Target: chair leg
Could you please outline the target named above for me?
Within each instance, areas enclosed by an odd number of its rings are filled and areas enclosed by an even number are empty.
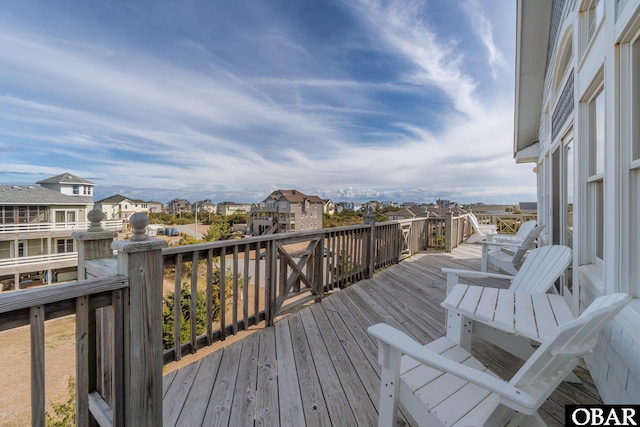
[[[381,427],[395,427],[397,423],[398,403],[400,373],[401,353],[388,345],[379,341],[378,343],[379,349],[379,361],[382,367],[381,372],[380,400],[378,426]]]
[[[488,266],[488,256],[489,258],[488,249],[488,245],[483,245],[482,248],[481,272],[487,272]]]

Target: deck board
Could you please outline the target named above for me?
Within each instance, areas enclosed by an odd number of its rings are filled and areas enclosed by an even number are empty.
[[[374,425],[377,419],[379,391],[379,371],[376,342],[365,332],[367,327],[383,321],[402,330],[422,343],[426,343],[444,335],[445,311],[440,305],[445,296],[446,276],[439,270],[443,267],[480,270],[480,245],[462,245],[450,253],[423,253],[380,271],[371,280],[363,280],[312,305],[277,321],[275,326],[258,331],[164,377],[163,402],[164,425],[230,425],[281,426],[297,425]],[[548,425],[561,425],[564,421],[564,405],[574,403],[590,404],[601,403],[598,393],[589,374],[582,363],[576,373],[583,384],[563,383],[541,408],[540,413]],[[519,359],[477,338],[473,345],[473,354],[502,378],[510,378],[523,363]],[[470,279],[464,283],[505,287],[510,284],[504,280]]]

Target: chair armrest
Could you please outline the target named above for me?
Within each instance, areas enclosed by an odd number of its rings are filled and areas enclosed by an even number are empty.
[[[458,276],[466,277],[479,278],[494,278],[499,279],[514,280],[515,276],[503,274],[478,271],[470,270],[466,270],[446,268],[442,268],[441,271],[449,276],[449,275],[454,274]]]
[[[486,247],[493,247],[509,249],[517,250],[523,248],[520,241],[512,241],[514,242],[504,241],[495,242],[491,241],[483,241],[479,243],[481,243],[483,247],[483,249]]]
[[[484,388],[499,395],[503,403],[513,409],[532,416],[537,410],[539,403],[536,398],[525,391],[515,387],[501,379],[465,365],[455,362],[424,347],[404,333],[386,324],[381,323],[368,327],[368,333],[378,339],[380,345],[384,344],[410,357],[423,364],[451,374]]]

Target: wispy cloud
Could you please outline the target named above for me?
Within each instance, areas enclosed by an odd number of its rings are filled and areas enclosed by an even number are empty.
[[[476,33],[487,50],[488,62],[491,68],[493,78],[496,79],[496,66],[502,67],[506,67],[507,64],[501,53],[497,48],[494,42],[492,24],[484,12],[482,4],[479,0],[466,0],[463,4],[463,9],[470,20],[474,31]]]
[[[322,2],[275,10],[270,3],[260,3],[256,12],[230,3],[210,20],[200,21],[208,3],[195,0],[187,10],[149,10],[148,16],[172,16],[181,30],[172,32],[173,20],[160,33],[141,11],[127,15],[129,20],[102,21],[98,29],[92,31],[72,2],[63,5],[65,31],[32,24],[13,28],[0,21],[0,78],[4,85],[0,98],[0,169],[6,173],[51,175],[67,171],[97,180],[101,189],[146,188],[174,197],[176,191],[212,198],[234,195],[253,201],[273,189],[295,187],[327,197],[381,197],[456,194],[508,194],[514,183],[530,180],[530,188],[536,188],[529,170],[516,169],[511,158],[512,96],[494,97],[490,103],[478,93],[479,80],[465,61],[475,53],[434,27],[423,0],[391,1],[362,0],[344,3],[344,8],[295,14],[299,7],[331,7]],[[491,67],[504,61],[494,44],[489,15],[483,15],[473,27],[490,53]],[[150,34],[162,38],[162,45],[154,45]]]
[[[438,36],[428,25],[425,20],[425,3],[417,0],[393,0],[389,1],[373,0],[360,0],[352,4],[358,15],[370,28],[370,37],[378,39],[386,45],[391,51],[409,61],[414,67],[404,78],[416,84],[435,86],[444,92],[453,103],[457,110],[470,115],[475,113],[479,106],[474,96],[475,82],[463,71],[460,57],[456,52],[456,45],[454,41],[441,41]]]

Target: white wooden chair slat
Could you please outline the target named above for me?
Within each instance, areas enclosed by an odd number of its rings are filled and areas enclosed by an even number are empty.
[[[475,313],[476,309],[482,293],[482,288],[477,286],[469,286],[465,294],[465,298],[458,304],[458,308],[468,312]]]
[[[500,406],[500,396],[495,393],[491,393],[482,400],[482,401],[453,424],[452,427],[458,427],[479,426],[492,425],[487,423],[490,414],[494,413]],[[501,424],[492,424],[496,426]],[[507,410],[502,412],[508,412]]]
[[[575,319],[573,316],[566,308],[567,306],[565,301],[557,298],[550,298],[550,303],[553,313],[554,318],[557,324],[561,325]]]
[[[475,314],[479,319],[483,319],[487,321],[493,321],[496,310],[496,307],[498,290],[499,289],[487,287],[483,288],[481,297],[478,303]]]
[[[413,369],[409,371],[401,371],[401,378],[417,395],[432,393],[432,390],[438,390],[439,386],[442,394],[451,394],[464,385],[464,380],[458,386],[442,376],[451,374],[443,374],[443,372],[420,364],[418,368]],[[459,347],[452,345],[453,343],[443,340],[432,346],[428,345],[424,347],[434,352],[440,354],[457,363],[472,365],[475,369],[479,368],[477,364],[472,364],[475,360],[465,351]],[[437,405],[440,401],[433,401],[429,404],[433,406]],[[438,351],[448,347],[448,349],[442,352]],[[425,370],[419,369],[422,367],[428,368]],[[440,396],[444,399],[447,397]]]
[[[485,389],[477,385],[465,381],[465,385],[458,390],[451,396],[433,408],[433,413],[446,425],[453,425],[466,414],[471,411],[489,397],[492,393]]]
[[[499,292],[495,315],[494,316],[494,323],[498,326],[500,326],[507,331],[514,332],[514,322],[515,296],[513,292],[509,290],[503,290]]]
[[[446,299],[448,303],[451,307],[457,308],[460,302],[463,298],[467,290],[468,286],[464,285],[462,286],[456,286],[447,297]]]
[[[538,336],[533,309],[531,294],[522,292],[515,292],[515,329],[529,337],[536,337]]]
[[[528,425],[543,425],[536,412],[545,400],[578,363],[578,357],[591,350],[596,343],[602,329],[632,298],[624,294],[615,294],[595,299],[596,308],[588,309],[578,318],[557,327],[522,366],[508,383],[499,379],[463,348],[444,342],[449,341],[445,336],[423,347],[404,333],[384,324],[373,325],[367,330],[379,341],[379,360],[382,365],[379,426],[396,426],[398,402],[423,426],[437,426],[505,425],[511,420],[516,425],[523,421]],[[433,370],[441,372],[414,393],[405,383],[420,371],[413,370],[401,376],[400,367],[402,358],[413,358]],[[440,354],[430,349],[447,349]],[[451,357],[463,363],[452,361],[447,358]]]
[[[465,380],[449,373],[445,373],[417,390],[415,393],[416,397],[423,402],[423,404],[431,410],[454,394],[468,382]]]
[[[553,246],[546,246],[532,250],[529,254],[518,272],[513,279],[511,289],[532,292],[546,292],[553,284],[558,277],[564,272],[571,262],[572,257],[572,253],[571,249],[565,246],[555,245]]]
[[[454,347],[456,345],[450,341],[445,340],[441,340],[430,343],[429,342],[430,350],[435,352],[441,354]],[[402,359],[401,366],[401,372],[406,372],[418,366],[423,366],[421,363],[409,357]]]
[[[537,329],[537,337],[546,337],[556,329],[558,325],[550,305],[548,294],[540,293],[532,293],[531,297],[534,308],[536,329]]]

